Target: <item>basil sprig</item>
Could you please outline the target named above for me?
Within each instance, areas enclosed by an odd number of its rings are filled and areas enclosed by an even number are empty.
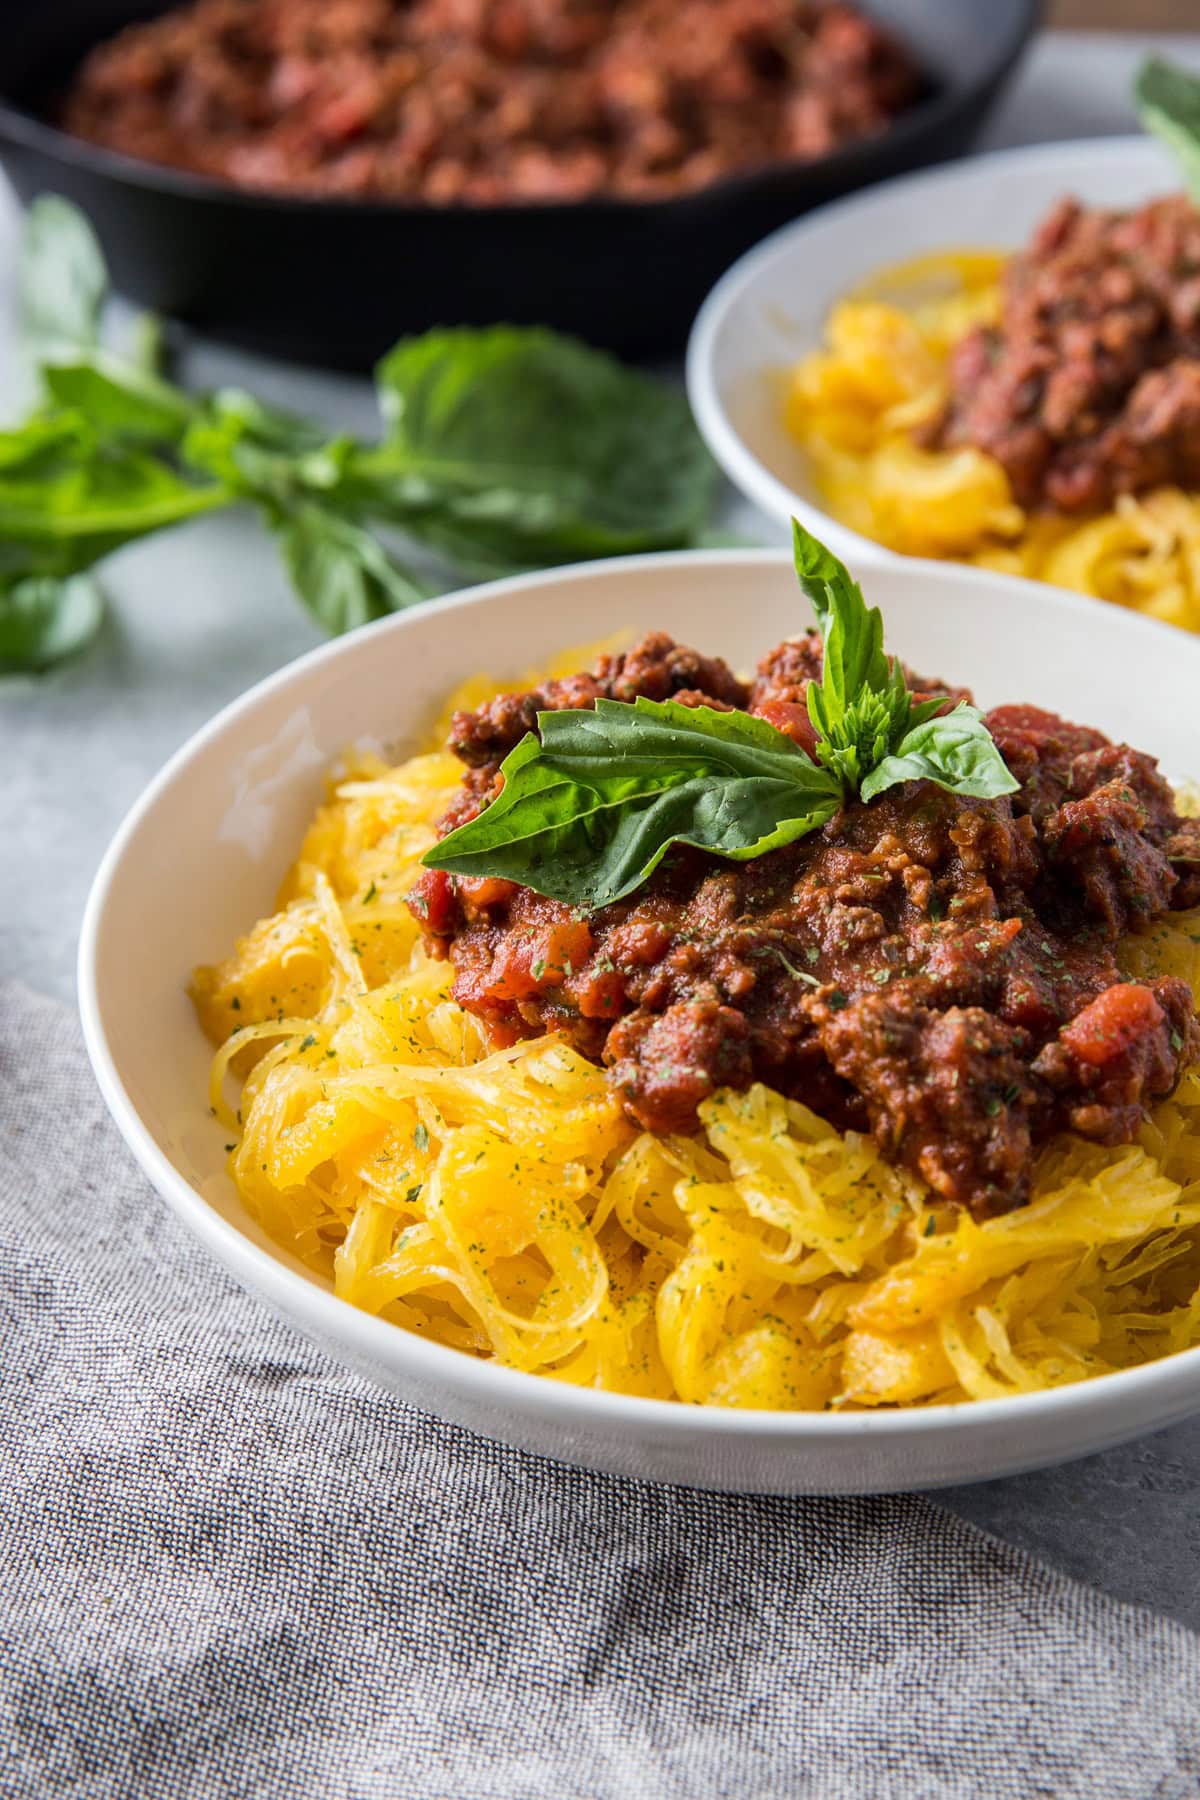
[[[987,799],[1017,788],[977,710],[964,704],[944,715],[945,697],[914,703],[899,664],[884,654],[882,621],[839,560],[794,521],[796,573],[814,609],[824,644],[824,674],[806,690],[809,712],[818,736],[816,761],[769,722],[744,713],[639,699],[632,703],[600,699],[593,709],[546,712],[502,763],[503,788],[482,814],[453,831],[425,855],[425,865],[455,874],[506,878],[567,904],[592,908],[611,904],[641,887],[673,845],[688,845],[734,860],[752,859],[816,831],[855,797],[868,801],[897,783],[923,778],[953,792]]]
[[[427,599],[438,585],[587,558],[673,547],[698,542],[708,514],[716,471],[681,393],[603,353],[547,330],[503,327],[435,331],[400,341],[375,372],[382,432],[366,442],[287,414],[235,388],[194,395],[175,384],[161,365],[162,330],[145,318],[124,347],[101,341],[109,281],[101,248],[85,217],[65,199],[47,195],[31,207],[18,272],[23,324],[39,368],[40,405],[20,427],[0,434],[0,671],[42,668],[82,648],[100,625],[102,603],[83,573],[119,547],[207,512],[249,504],[272,533],[299,599],[328,631],[344,631]],[[433,585],[408,558],[435,561]]]
[[[903,780],[928,779],[951,792],[985,799],[1015,791],[1018,785],[1007,769],[977,709],[963,702],[947,715],[945,695],[914,702],[899,662],[884,653],[882,617],[877,607],[868,608],[859,585],[829,549],[793,519],[794,558],[801,587],[812,604],[824,645],[822,681],[810,683],[806,696],[810,718],[818,736],[817,760],[839,778],[844,798],[869,801]]]
[[[1160,139],[1176,158],[1185,185],[1193,201],[1200,203],[1200,79],[1179,66],[1158,58],[1149,58],[1142,65],[1135,79],[1134,100],[1143,128]]]

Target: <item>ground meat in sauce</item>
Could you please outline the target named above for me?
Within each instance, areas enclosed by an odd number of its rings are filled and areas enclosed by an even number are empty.
[[[455,996],[504,1042],[554,1029],[611,1072],[631,1118],[658,1134],[694,1129],[699,1105],[717,1089],[764,1081],[843,1127],[871,1131],[889,1156],[920,1173],[939,1196],[984,1217],[1021,1203],[1029,1191],[1031,1151],[1063,1127],[1106,1145],[1130,1140],[1148,1104],[1171,1091],[1184,1064],[1200,1054],[1200,1026],[1182,980],[1124,981],[1113,956],[1118,938],[1169,910],[1200,903],[1200,821],[1183,819],[1152,758],[1033,707],[1002,706],[987,721],[1021,789],[1009,799],[971,800],[916,781],[845,809],[819,833],[740,865],[689,848],[671,852],[647,885],[621,903],[586,914],[506,881],[426,872],[410,900],[433,948],[455,961]],[[821,642],[813,633],[772,651],[748,688],[724,665],[653,633],[625,656],[603,658],[594,672],[457,715],[451,742],[469,766],[448,826],[477,813],[494,790],[498,763],[544,707],[589,705],[597,695],[674,697],[746,707],[803,737],[804,688],[821,670]],[[918,691],[964,694],[910,674]]]
[[[1070,513],[1107,508],[1117,496],[1170,482],[1192,489],[1200,484],[1200,211],[1183,195],[1156,200],[1132,213],[1089,209],[1072,199],[1062,201],[1042,224],[1028,249],[1011,259],[1006,271],[1000,324],[979,327],[963,339],[952,356],[950,396],[942,415],[918,435],[931,448],[974,446],[1001,462],[1021,505]]]
[[[482,203],[519,199],[573,199],[603,191],[640,198],[697,188],[732,170],[787,158],[818,158],[845,142],[877,133],[920,96],[921,80],[901,45],[853,6],[806,0],[198,0],[130,28],[91,52],[74,79],[62,114],[67,130],[116,150],[261,190]]]

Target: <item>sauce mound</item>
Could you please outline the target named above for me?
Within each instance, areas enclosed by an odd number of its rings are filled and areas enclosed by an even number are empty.
[[[1000,320],[977,327],[957,345],[950,362],[950,395],[942,413],[918,434],[929,448],[975,447],[1002,464],[1019,504],[1072,513],[1107,509],[1118,496],[1172,483],[1190,491],[1200,485],[1200,212],[1185,195],[1173,195],[1128,212],[1085,208],[1073,198],[1061,201],[1045,219],[1027,249],[1012,258],[1005,271]]]
[[[977,801],[916,781],[842,810],[822,831],[744,864],[688,849],[673,851],[635,897],[591,912],[567,907],[509,881],[425,872],[409,899],[432,950],[455,963],[454,997],[503,1044],[553,1030],[610,1073],[631,1118],[658,1135],[693,1131],[699,1105],[718,1090],[763,1082],[844,1129],[870,1130],[887,1156],[921,1175],[939,1197],[984,1218],[1028,1199],[1033,1150],[1064,1128],[1103,1145],[1130,1142],[1151,1103],[1171,1092],[1184,1066],[1200,1054],[1200,1020],[1182,979],[1124,980],[1114,955],[1118,940],[1168,913],[1200,904],[1200,821],[1183,818],[1153,758],[1031,706],[1003,706],[986,721],[1020,788],[1012,797]],[[804,691],[822,669],[822,647],[815,633],[778,646],[747,685],[722,663],[653,633],[626,654],[602,657],[592,670],[455,715],[450,745],[466,766],[462,788],[442,823],[443,833],[480,811],[496,792],[499,764],[544,711],[638,697],[749,710],[813,748]],[[965,691],[909,674],[910,688],[963,699]]]

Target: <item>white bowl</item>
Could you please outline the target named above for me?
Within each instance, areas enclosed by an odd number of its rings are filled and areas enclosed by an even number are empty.
[[[1144,136],[1029,147],[994,153],[877,185],[853,198],[818,210],[775,233],[733,265],[706,299],[692,329],[687,354],[687,390],[698,425],[718,463],[736,486],[770,515],[786,521],[793,513],[844,558],[894,556],[824,512],[806,454],[784,428],[777,375],[821,345],[830,307],[874,272],[932,250],[965,247],[1017,249],[1059,197],[1072,194],[1095,206],[1133,206],[1182,186],[1177,168],[1161,146]]]
[[[588,1391],[481,1363],[354,1309],[267,1240],[244,1213],[224,1169],[223,1134],[205,1105],[209,1050],[183,989],[193,964],[219,957],[266,910],[320,795],[323,771],[348,744],[368,738],[404,751],[455,680],[480,667],[510,673],[570,644],[625,628],[661,627],[742,667],[812,619],[785,556],[767,551],[696,553],[610,562],[493,584],[350,635],[294,663],[225,710],[173,758],[126,820],[99,870],[86,912],[80,951],[80,1002],[88,1048],[109,1108],[145,1172],[187,1225],[239,1279],[336,1356],[422,1407],[528,1449],[624,1474],[741,1491],[885,1491],[986,1478],[1080,1454],[1175,1420],[1200,1405],[1200,1351],[1054,1392],[970,1405],[855,1415],[720,1411]],[[1069,595],[1001,577],[896,560],[868,574],[868,595],[884,607],[891,647],[926,671],[974,683],[982,704],[1018,699],[1068,711],[1156,753],[1175,775],[1195,768],[1194,697],[1200,690],[1200,640]]]

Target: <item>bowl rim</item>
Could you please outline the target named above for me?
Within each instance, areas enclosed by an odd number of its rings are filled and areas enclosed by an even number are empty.
[[[841,197],[777,228],[737,259],[714,284],[696,314],[685,351],[685,387],[698,428],[716,462],[741,494],[777,520],[798,513],[842,554],[860,559],[870,555],[883,562],[921,560],[878,544],[824,510],[817,502],[795,492],[750,449],[730,418],[716,373],[715,348],[729,313],[757,283],[764,270],[790,253],[796,241],[873,205],[901,204],[916,210],[928,194],[948,182],[978,182],[982,188],[994,173],[1081,158],[1098,166],[1126,164],[1132,158],[1167,161],[1167,151],[1145,133],[1131,132],[1107,137],[1069,139],[1006,147],[908,172]],[[964,562],[956,566],[972,579],[984,571]]]
[[[586,210],[652,217],[702,207],[709,200],[734,199],[776,182],[783,184],[816,170],[851,181],[867,180],[878,156],[898,152],[974,108],[1005,80],[1041,25],[1048,0],[1009,0],[1009,23],[992,55],[968,83],[959,84],[952,71],[934,91],[877,134],[853,141],[818,159],[784,158],[729,173],[698,188],[672,196],[644,198],[599,193],[574,200],[530,199],[491,203],[415,201],[279,193],[250,189],[106,148],[67,131],[0,90],[0,138],[108,179],[194,201],[230,204],[253,211],[278,210],[300,216],[363,216],[384,220],[478,216],[558,218]]]
[[[414,614],[403,612],[317,647],[262,680],[224,707],[172,755],[125,815],[99,865],[84,910],[77,960],[78,997],[85,1045],[105,1103],[142,1171],[185,1224],[243,1284],[267,1299],[291,1322],[352,1349],[364,1362],[403,1375],[407,1369],[436,1388],[456,1389],[570,1430],[626,1424],[671,1444],[706,1434],[819,1444],[961,1430],[986,1434],[993,1425],[1013,1426],[1052,1411],[1086,1414],[1155,1390],[1200,1404],[1200,1346],[1132,1368],[1033,1393],[992,1399],[859,1412],[728,1409],[584,1388],[467,1356],[354,1307],[253,1242],[203,1198],[160,1149],[126,1089],[108,1038],[98,984],[97,951],[116,874],[143,821],[184,770],[269,697],[309,683],[311,676],[368,640],[382,649],[390,637],[402,638]],[[621,570],[634,574],[702,564],[727,568],[792,567],[789,551],[771,548],[657,553],[578,564],[476,585],[415,609],[417,617],[434,610],[448,619],[532,588],[579,583]],[[1078,612],[1081,627],[1095,617],[1096,601],[1053,589],[1056,603]],[[1139,633],[1163,633],[1163,649],[1179,634],[1157,621],[1132,616],[1127,623]],[[931,580],[950,586],[959,573],[954,565],[925,564]],[[982,580],[1003,591],[1016,578],[980,570]]]

